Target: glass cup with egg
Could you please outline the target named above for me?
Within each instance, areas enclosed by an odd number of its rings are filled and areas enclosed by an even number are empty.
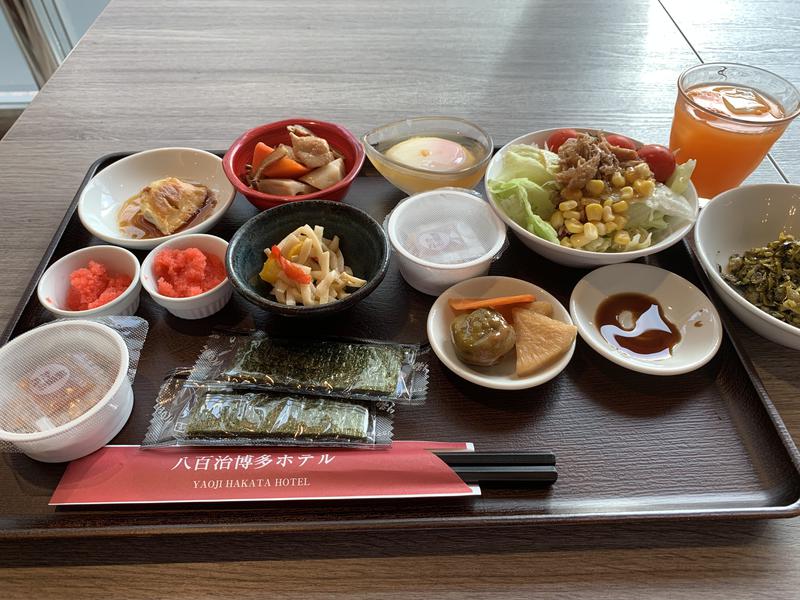
[[[492,154],[493,146],[491,138],[485,131],[476,125],[460,118],[442,117],[418,117],[392,122],[374,129],[362,137],[366,155],[377,170],[394,185],[410,195],[442,187],[474,188],[482,178]]]

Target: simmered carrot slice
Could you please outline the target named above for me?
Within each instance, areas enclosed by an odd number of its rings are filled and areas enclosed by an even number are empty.
[[[528,294],[518,295],[483,299],[467,298],[453,298],[449,299],[449,304],[452,309],[460,311],[475,310],[481,308],[493,308],[501,306],[524,303],[529,303],[535,301],[535,296]]]
[[[296,179],[310,172],[311,169],[288,157],[284,157],[273,164],[266,167],[261,173],[262,177],[288,179]],[[259,142],[254,149],[252,168],[257,171],[262,162],[275,150],[263,142]]]

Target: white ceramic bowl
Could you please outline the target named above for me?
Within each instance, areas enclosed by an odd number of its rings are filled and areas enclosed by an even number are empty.
[[[218,257],[224,266],[228,242],[218,237],[206,234],[191,234],[168,240],[150,252],[142,263],[142,271],[141,278],[143,286],[157,304],[162,306],[175,316],[184,319],[193,320],[207,317],[221,310],[231,298],[232,292],[232,285],[227,277],[219,284],[210,290],[199,295],[183,298],[175,298],[162,295],[157,290],[157,279],[153,272],[153,265],[155,258],[160,251],[166,248],[178,249],[182,250],[193,247]]]
[[[600,354],[615,363],[634,371],[655,375],[675,375],[690,372],[704,365],[713,358],[720,346],[722,338],[722,327],[719,315],[710,300],[695,286],[683,278],[663,269],[643,264],[619,264],[596,269],[580,280],[574,289],[570,301],[570,313],[583,340]],[[601,335],[596,324],[596,313],[600,304],[610,296],[618,293],[636,293],[645,294],[656,299],[662,307],[665,317],[677,327],[682,338],[673,349],[670,357],[658,360],[652,360],[637,358],[610,345]]]
[[[499,217],[506,223],[525,246],[547,259],[566,266],[588,268],[631,261],[641,257],[656,253],[673,245],[679,241],[691,230],[693,223],[689,222],[671,232],[668,236],[647,248],[628,252],[594,252],[562,246],[545,240],[531,233],[508,217],[502,209],[497,206],[487,185],[487,194],[490,200],[490,204]],[[535,144],[543,148],[549,136],[559,129],[549,129],[529,133],[514,139],[499,150],[488,165],[485,177],[485,183],[496,178],[502,166],[503,156],[508,147],[517,144]],[[691,183],[684,194],[691,205],[696,219],[698,209],[698,197],[694,187]],[[575,127],[579,131],[599,131],[595,128]],[[638,145],[640,141],[632,140]]]
[[[410,196],[399,203],[386,219],[386,229],[403,277],[412,287],[426,294],[438,295],[457,282],[487,274],[491,264],[501,253],[506,241],[506,230],[503,223],[490,208],[487,201],[475,192],[457,188],[441,188]]]
[[[514,351],[510,352],[496,365],[489,367],[475,367],[467,365],[458,359],[452,343],[450,326],[457,313],[450,308],[448,301],[452,297],[487,298],[523,294],[533,294],[537,300],[550,302],[553,306],[553,318],[572,325],[572,320],[566,308],[553,296],[543,289],[531,283],[517,279],[499,276],[488,276],[471,279],[452,286],[435,301],[428,315],[427,324],[427,335],[433,351],[445,366],[461,378],[484,387],[502,390],[517,390],[530,388],[543,384],[558,375],[568,364],[574,353],[575,343],[557,360],[527,377],[518,377],[515,372],[516,357]]]
[[[800,329],[773,317],[750,303],[721,277],[720,270],[726,269],[731,255],[744,252],[749,249],[762,246],[776,239],[782,231],[800,238],[800,185],[782,184],[758,184],[739,187],[716,196],[702,209],[694,234],[697,255],[704,270],[715,290],[727,307],[753,331],[774,342],[800,351]]]
[[[121,247],[103,245],[101,246],[90,246],[73,252],[56,261],[44,272],[37,286],[37,295],[40,302],[46,309],[57,317],[68,318],[82,318],[115,315],[133,315],[138,308],[141,288],[139,260],[129,251]],[[77,269],[87,267],[91,259],[106,266],[110,273],[128,275],[132,280],[131,285],[118,297],[105,305],[92,309],[81,311],[72,311],[65,308],[70,285],[70,274]]]
[[[189,148],[158,148],[137,153],[119,160],[96,174],[84,188],[78,201],[78,215],[84,226],[95,236],[110,243],[133,249],[151,249],[169,239],[188,234],[209,231],[219,220],[234,200],[235,190],[224,174],[220,158],[206,151]],[[117,214],[122,204],[153,181],[170,176],[174,176],[188,182],[203,184],[215,192],[217,204],[212,213],[202,222],[179,233],[152,239],[132,239],[122,235],[117,222]]]
[[[122,428],[130,415],[133,404],[133,392],[128,378],[129,354],[125,342],[117,332],[103,324],[82,320],[56,321],[39,327],[19,336],[0,349],[0,383],[7,391],[16,388],[20,382],[20,374],[33,377],[33,370],[43,366],[32,348],[45,352],[94,352],[110,358],[116,366],[115,372],[108,374],[114,381],[99,401],[80,416],[60,426],[33,433],[18,433],[0,429],[0,440],[10,442],[30,457],[43,462],[61,462],[73,460],[91,453],[107,444]],[[1,403],[18,399],[18,395],[5,394],[0,402],[0,411],[10,410]],[[50,363],[51,370],[64,370],[65,366]]]

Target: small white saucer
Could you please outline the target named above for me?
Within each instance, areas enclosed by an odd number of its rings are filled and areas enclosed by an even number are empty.
[[[118,160],[95,175],[83,189],[78,202],[78,215],[83,225],[95,236],[109,243],[131,249],[152,249],[169,239],[175,238],[183,235],[208,231],[218,222],[234,200],[235,190],[225,175],[220,157],[205,151],[189,148],[158,148],[137,153]],[[205,185],[216,193],[216,205],[210,215],[201,222],[178,233],[151,239],[133,239],[125,236],[120,230],[117,219],[119,209],[125,201],[139,192],[151,182],[169,176],[176,177],[188,182]]]
[[[452,341],[450,326],[457,313],[451,309],[448,302],[450,298],[488,298],[524,294],[533,294],[537,300],[550,302],[553,306],[553,318],[566,323],[573,324],[568,311],[555,297],[536,285],[519,279],[499,276],[484,276],[463,281],[451,287],[438,297],[430,310],[427,321],[427,335],[433,351],[443,364],[455,374],[468,381],[484,387],[503,390],[517,390],[530,388],[543,384],[558,375],[568,364],[574,353],[575,343],[556,361],[527,377],[516,377],[516,352],[510,352],[496,365],[489,367],[478,367],[467,365],[459,360],[455,353]]]
[[[711,360],[718,350],[722,339],[722,327],[719,315],[710,300],[693,284],[681,277],[663,269],[643,264],[627,263],[603,267],[593,271],[580,280],[574,289],[570,301],[570,313],[583,340],[599,353],[613,362],[634,371],[655,375],[675,375],[690,372],[704,365]],[[662,307],[665,317],[677,327],[681,335],[681,339],[667,358],[650,360],[635,357],[610,345],[602,336],[595,322],[598,307],[607,297],[620,293],[641,293],[655,298]]]

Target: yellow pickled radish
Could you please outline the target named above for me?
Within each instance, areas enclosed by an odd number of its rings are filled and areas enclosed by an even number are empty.
[[[264,264],[259,276],[262,280],[273,285],[277,282],[281,269],[277,259],[276,261],[271,255]]]

